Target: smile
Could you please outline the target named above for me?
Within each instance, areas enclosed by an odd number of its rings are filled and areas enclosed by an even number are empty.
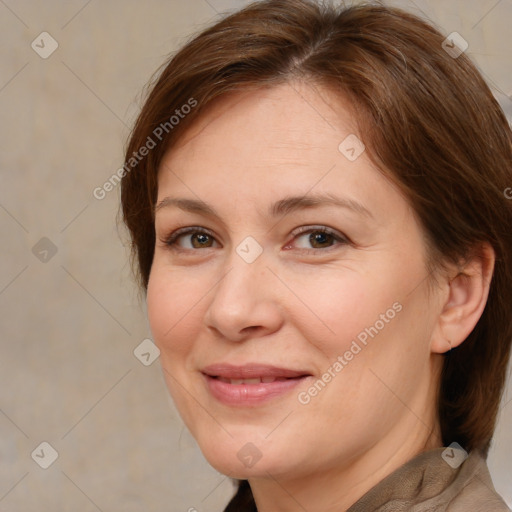
[[[226,405],[244,407],[260,405],[288,393],[311,375],[310,372],[279,368],[272,366],[252,364],[241,366],[236,366],[224,364],[207,366],[202,371],[208,391],[213,398]]]

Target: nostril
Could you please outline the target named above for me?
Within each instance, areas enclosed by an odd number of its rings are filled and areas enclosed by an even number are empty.
[[[248,331],[246,332],[253,332],[262,328],[261,326],[249,326],[244,328],[243,327],[242,332]]]

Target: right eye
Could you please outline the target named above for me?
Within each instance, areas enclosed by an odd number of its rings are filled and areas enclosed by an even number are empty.
[[[183,250],[206,249],[219,246],[217,242],[211,233],[203,228],[197,227],[188,227],[186,228],[180,228],[172,233],[162,241],[170,248],[175,248]]]

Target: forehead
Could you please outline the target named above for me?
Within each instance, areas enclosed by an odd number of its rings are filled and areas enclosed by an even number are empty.
[[[311,83],[295,82],[254,90],[237,92],[218,99],[209,106],[164,156],[159,169],[158,184],[158,202],[170,194],[203,200],[217,196],[220,201],[254,204],[262,209],[284,197],[312,193],[342,193],[349,198],[368,204],[388,203],[400,206],[401,194],[373,164],[362,143],[352,105],[345,99],[326,88]]]
[[[250,167],[279,167],[282,172],[287,165],[296,168],[311,167],[314,162],[322,164],[329,160],[333,163],[340,158],[340,144],[349,136],[355,137],[358,130],[357,122],[351,111],[353,107],[340,96],[336,95],[326,88],[312,83],[295,82],[254,90],[239,91],[217,99],[210,104],[163,157],[159,173],[165,175],[165,168],[172,168],[175,172],[184,169],[197,171],[197,165],[205,175],[221,168],[226,176],[231,169],[246,170]]]

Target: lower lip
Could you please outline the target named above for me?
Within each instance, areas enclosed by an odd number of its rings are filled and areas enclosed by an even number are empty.
[[[219,401],[224,404],[232,406],[250,406],[259,405],[289,392],[309,377],[306,376],[297,378],[275,381],[270,383],[248,384],[241,384],[237,385],[228,383],[204,374],[210,393]]]

